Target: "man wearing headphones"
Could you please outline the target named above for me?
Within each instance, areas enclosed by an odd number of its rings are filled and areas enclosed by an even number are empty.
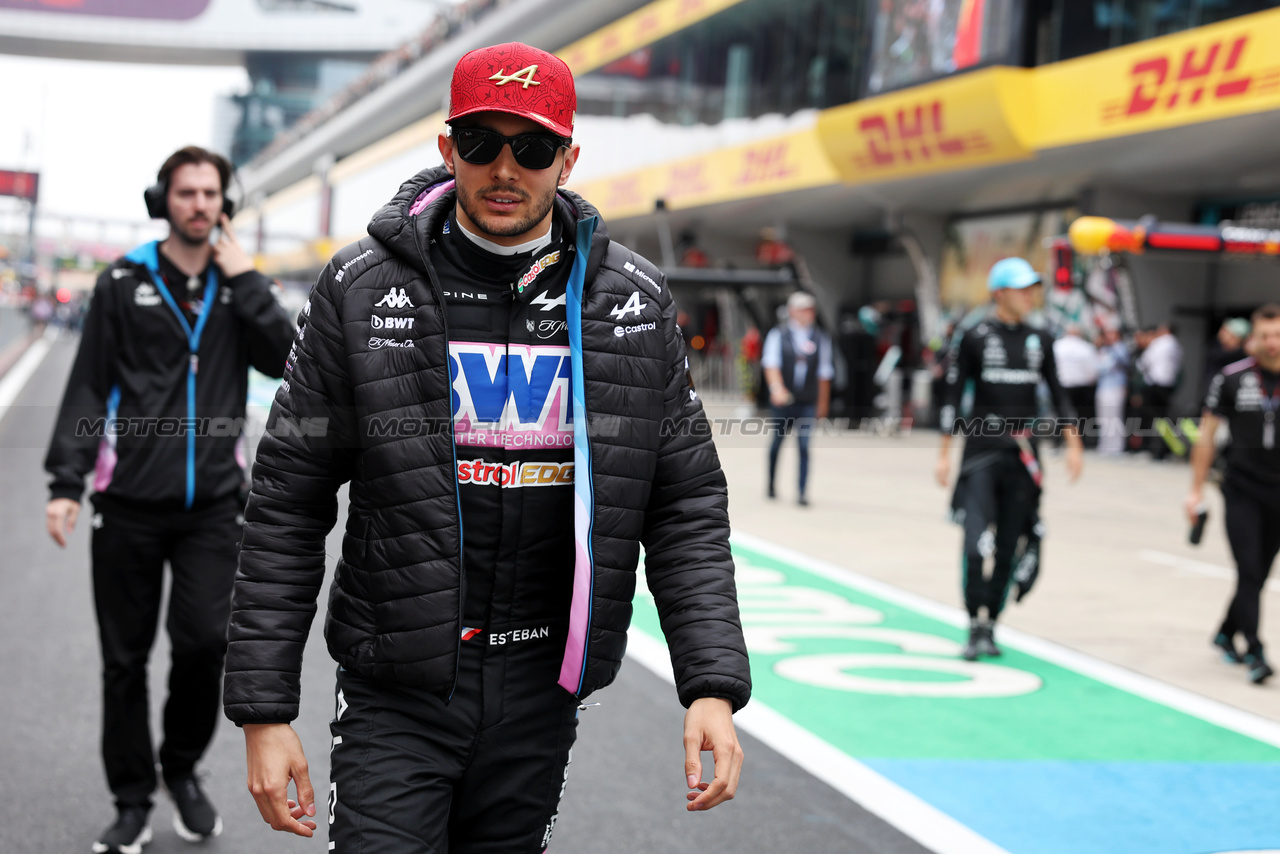
[[[965,605],[971,620],[968,640],[960,654],[967,660],[1002,654],[994,639],[994,625],[1007,600],[1020,540],[1026,538],[1022,554],[1033,556],[1027,577],[1018,579],[1020,597],[1030,588],[1037,567],[1040,533],[1037,518],[1042,478],[1032,426],[1040,414],[1037,390],[1042,381],[1048,385],[1067,446],[1066,466],[1073,482],[1084,466],[1081,437],[1071,421],[1076,413],[1056,374],[1052,337],[1047,332],[1024,322],[1035,306],[1034,286],[1040,283],[1039,273],[1023,258],[1008,258],[998,261],[989,272],[988,285],[993,298],[991,314],[971,329],[957,332],[948,356],[944,404],[941,409],[941,445],[934,475],[944,488],[950,479],[952,436],[958,432],[967,436],[953,504],[955,520],[964,527],[963,582]],[[962,398],[972,393],[971,417],[957,419]],[[985,571],[988,559],[992,565],[989,576]]]
[[[104,270],[97,283],[45,463],[52,480],[46,515],[49,534],[62,547],[77,523],[85,476],[93,471],[92,570],[103,663],[103,759],[118,816],[93,844],[93,852],[137,852],[151,837],[148,817],[156,784],[156,758],[148,721],[147,663],[158,620],[165,561],[169,563],[172,579],[167,621],[172,657],[159,758],[165,786],[175,802],[174,828],[185,839],[196,842],[221,832],[221,819],[194,777],[195,766],[211,740],[217,722],[231,588],[237,564],[245,486],[244,425],[249,367],[281,378],[294,331],[293,323],[230,230],[231,204],[225,194],[233,172],[228,160],[194,145],[170,155],[145,197],[150,215],[170,222],[169,238],[142,245]]]

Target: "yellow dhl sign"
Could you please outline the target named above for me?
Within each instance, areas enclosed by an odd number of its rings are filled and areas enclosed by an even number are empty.
[[[985,165],[1029,157],[1033,154],[1014,129],[1007,116],[1025,96],[1025,73],[1016,69],[990,69],[824,111],[818,118],[818,132],[828,156],[844,183],[867,183]]]
[[[826,157],[813,128],[652,167],[613,177],[572,185],[571,188],[596,205],[606,218],[622,218],[652,213],[660,198],[669,209],[689,208],[837,183],[838,177]]]
[[[557,52],[575,74],[580,75],[596,69],[739,3],[744,0],[657,0]]]
[[[1225,117],[1280,108],[1280,10],[1260,13],[1086,57],[1043,67],[1032,72],[1036,108],[1032,144],[1043,149],[1197,123]]]

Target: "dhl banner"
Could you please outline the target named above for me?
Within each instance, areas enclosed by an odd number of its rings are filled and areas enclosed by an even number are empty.
[[[739,0],[657,0],[557,52],[575,74],[580,75],[596,69],[743,1]]]
[[[670,209],[690,208],[838,183],[840,178],[831,167],[814,129],[808,129],[639,170],[626,174],[569,186],[594,204],[608,220],[652,213],[659,198]]]
[[[1035,116],[1032,145],[1039,150],[1280,108],[1280,11],[1266,11],[1033,70]]]
[[[1016,133],[1009,116],[1024,105],[1026,97],[1025,72],[1019,69],[993,68],[827,110],[818,117],[818,133],[833,166],[845,183],[861,184],[980,166],[1030,157],[1033,152]]]

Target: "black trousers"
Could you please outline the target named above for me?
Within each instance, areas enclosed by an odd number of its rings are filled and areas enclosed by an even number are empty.
[[[815,423],[816,404],[808,404],[792,403],[781,407],[772,406],[769,427],[772,437],[769,448],[768,463],[768,481],[771,491],[774,487],[776,478],[776,468],[781,447],[786,436],[795,431],[799,452],[799,465],[798,492],[800,497],[804,497],[806,492],[809,464],[809,439]]]
[[[1244,488],[1232,483],[1230,472],[1223,488],[1225,507],[1225,525],[1232,552],[1237,565],[1237,586],[1220,630],[1231,638],[1240,632],[1246,641],[1248,653],[1257,655],[1263,651],[1259,635],[1261,593],[1280,548],[1280,490],[1257,487]]]
[[[155,754],[149,723],[148,660],[156,634],[162,595],[163,567],[168,561],[172,579],[166,623],[172,650],[159,760],[166,780],[191,773],[210,742],[220,715],[220,691],[232,586],[236,569],[242,522],[239,498],[233,496],[198,511],[147,512],[96,496],[91,549],[94,593],[103,662],[103,709],[102,750],[108,784],[119,806],[148,805],[157,784]]]
[[[541,636],[538,626],[524,626],[512,632],[484,632],[462,643],[459,682],[449,703],[423,690],[366,679],[342,668],[338,669],[328,814],[330,851],[371,854],[533,854],[547,849],[565,787],[577,725],[578,700],[556,684],[565,640],[563,628]]]
[[[1096,384],[1082,386],[1066,387],[1064,390],[1071,401],[1081,424],[1086,428],[1082,432],[1082,441],[1086,448],[1096,448],[1098,441],[1096,422],[1096,396],[1097,388]],[[1060,447],[1063,441],[1060,437],[1056,442]]]
[[[970,617],[979,617],[981,608],[986,608],[988,619],[996,619],[1004,607],[1020,538],[1028,532],[1030,523],[1038,512],[1040,491],[1015,450],[994,450],[963,462],[954,507],[960,514],[964,532],[962,563],[964,599]]]

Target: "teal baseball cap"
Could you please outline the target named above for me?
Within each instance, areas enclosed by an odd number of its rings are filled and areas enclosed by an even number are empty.
[[[1004,289],[1023,289],[1039,283],[1042,279],[1029,262],[1019,257],[1009,257],[996,262],[991,268],[988,278],[988,287],[991,292]]]

